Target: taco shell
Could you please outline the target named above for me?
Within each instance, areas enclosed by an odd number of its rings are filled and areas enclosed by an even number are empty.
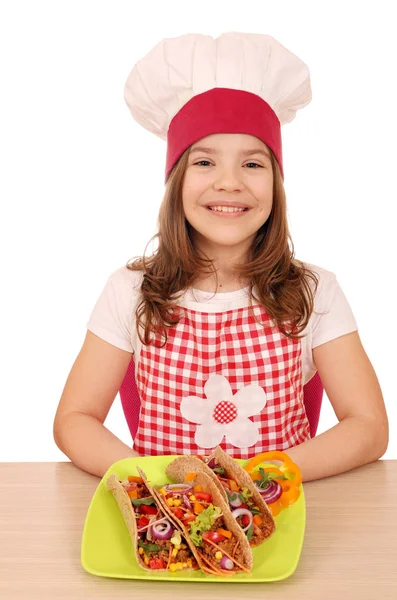
[[[154,571],[145,564],[144,560],[138,550],[138,532],[135,514],[129,497],[123,486],[114,474],[108,477],[106,484],[108,489],[113,495],[124,519],[129,533],[132,539],[135,555],[138,564],[142,569],[153,572]],[[155,500],[155,503],[158,509],[174,526],[176,530],[180,531],[179,525],[172,519],[167,511],[163,510],[162,504],[158,500],[156,495],[148,484],[143,472],[137,468],[145,486]],[[183,570],[187,570],[198,569],[192,566]],[[156,569],[156,571],[166,571],[169,569],[165,568],[163,569]],[[191,556],[194,556],[193,551]]]
[[[261,544],[273,534],[276,528],[274,519],[266,503],[257,488],[248,474],[235,460],[228,455],[218,446],[209,457],[208,462],[212,459],[215,459],[219,466],[223,467],[225,471],[225,477],[233,480],[238,484],[241,489],[247,488],[250,493],[255,505],[259,508],[262,521],[261,530],[262,536],[253,538],[250,545],[255,546]],[[229,507],[227,494],[224,488],[215,474],[210,467],[197,457],[182,456],[173,460],[168,466],[165,473],[172,479],[177,482],[184,482],[187,473],[195,473],[202,472],[209,476],[217,487],[225,502]]]
[[[221,515],[227,528],[232,534],[236,543],[238,540],[240,563],[243,568],[239,571],[235,571],[228,573],[225,571],[221,573],[225,575],[243,571],[250,573],[253,563],[252,551],[248,539],[231,513],[229,507],[222,494],[211,477],[202,471],[197,473],[194,479],[188,482],[193,486],[201,485],[205,491],[212,495],[212,506],[221,508]],[[190,529],[179,519],[173,514],[171,509],[167,504],[163,495],[158,488],[153,488],[153,492],[164,510],[178,526],[186,539],[196,559],[202,570],[206,571],[206,566],[199,549],[190,539]],[[192,472],[191,463],[186,472]],[[184,477],[181,481],[184,481]]]

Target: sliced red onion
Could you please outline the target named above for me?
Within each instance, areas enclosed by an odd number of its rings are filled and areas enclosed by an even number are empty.
[[[232,560],[228,557],[225,555],[224,554],[220,562],[221,569],[222,568],[228,570],[232,570],[234,566],[234,564]]]
[[[240,494],[235,493],[233,493],[229,495],[229,504],[232,508],[236,508],[240,507],[243,503],[239,495]],[[234,497],[234,494],[235,494],[235,498],[233,499],[230,498],[233,497]]]
[[[243,508],[238,508],[234,510],[233,509],[232,514],[236,519],[240,516],[247,515],[250,519],[249,523],[246,527],[242,527],[243,532],[247,531],[252,524],[253,522],[253,516],[251,512],[247,509]]]
[[[214,458],[212,459],[208,462],[208,467],[212,469],[213,468],[214,468],[216,464],[216,460]]]
[[[167,493],[174,494],[185,494],[192,490],[193,486],[186,484],[181,483],[179,484],[170,484],[163,486],[163,488]]]
[[[183,500],[184,504],[189,510],[193,510],[192,504],[190,502],[186,494],[183,495]]]
[[[146,530],[146,537],[149,542],[151,542],[153,541],[152,528],[153,527],[149,526],[148,527]]]
[[[164,540],[171,538],[174,532],[174,529],[169,520],[164,520],[150,527],[151,534],[156,538]]]
[[[264,501],[269,504],[276,501],[282,494],[282,489],[280,484],[276,480],[271,480],[269,484],[268,484],[266,488],[262,488],[258,487],[257,488],[261,495]]]

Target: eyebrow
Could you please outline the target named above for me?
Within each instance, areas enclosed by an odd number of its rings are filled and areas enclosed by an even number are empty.
[[[216,154],[217,152],[216,150],[211,148],[199,146],[197,146],[191,150],[190,154],[197,152],[200,152],[208,154]],[[270,159],[270,155],[269,155],[268,151],[263,150],[259,149],[251,149],[243,152],[246,156],[248,156],[256,154],[260,154],[264,156],[269,159]]]

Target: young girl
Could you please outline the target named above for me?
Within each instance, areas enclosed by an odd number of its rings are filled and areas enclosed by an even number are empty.
[[[295,259],[287,223],[280,126],[294,119],[297,110],[311,101],[310,75],[306,64],[268,35],[228,33],[216,39],[203,35],[188,35],[162,41],[134,67],[127,80],[125,98],[134,118],[147,129],[167,140],[166,185],[158,222],[158,247],[150,257],[143,256],[112,273],[90,317],[86,338],[65,385],[54,422],[54,435],[57,445],[77,466],[101,477],[112,463],[127,456],[170,454],[208,454],[219,443],[232,457],[247,458],[270,449],[286,450],[301,469],[305,481],[345,471],[380,458],[388,446],[388,424],[382,394],[374,371],[362,346],[353,314],[333,273]],[[133,357],[141,406],[134,451],[114,436],[103,424]],[[318,372],[340,423],[312,440],[303,400],[303,386]]]

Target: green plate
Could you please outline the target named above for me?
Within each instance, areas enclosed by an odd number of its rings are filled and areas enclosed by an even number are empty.
[[[253,569],[250,575],[244,573],[224,578],[206,574],[200,571],[152,572],[141,569],[136,561],[132,542],[120,511],[111,493],[106,488],[106,478],[113,473],[122,481],[129,475],[138,474],[135,468],[136,464],[145,472],[151,484],[161,485],[170,480],[165,476],[165,468],[176,456],[151,456],[124,459],[111,466],[97,487],[87,513],[82,539],[81,556],[82,565],[87,572],[98,576],[115,578],[207,582],[247,583],[276,581],[290,577],[297,567],[304,539],[306,510],[303,489],[297,502],[282,511],[276,518],[276,531],[268,541],[253,549]],[[243,465],[248,461],[238,460]]]

